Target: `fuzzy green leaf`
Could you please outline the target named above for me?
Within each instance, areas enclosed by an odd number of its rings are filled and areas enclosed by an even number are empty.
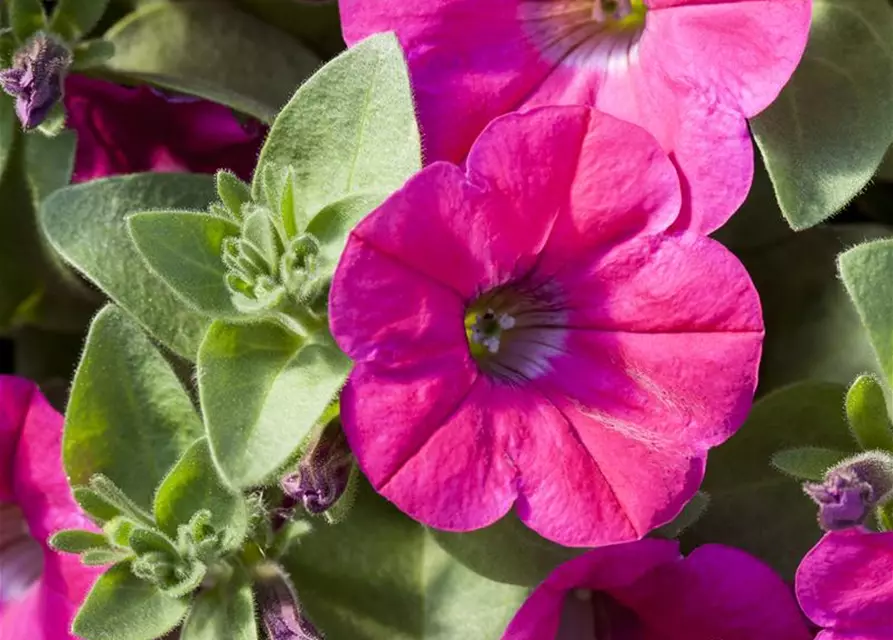
[[[353,640],[453,640],[457,638],[499,638],[523,601],[530,594],[531,587],[503,583],[497,574],[518,576],[525,568],[503,567],[502,572],[490,573],[496,563],[467,554],[454,556],[439,536],[405,516],[373,491],[367,482],[362,482],[354,505],[347,519],[332,526],[321,520],[312,520],[312,530],[301,537],[282,560],[312,621],[331,638],[349,638]],[[514,558],[508,553],[504,560],[524,563],[523,554]],[[544,565],[538,570],[543,574],[552,568]],[[532,578],[534,572],[529,572],[525,580]]]
[[[858,378],[849,389],[846,399],[846,411],[851,431],[863,450],[884,450],[893,451],[893,430],[890,423],[883,389],[880,384],[873,376],[863,375]]]
[[[851,456],[850,453],[819,447],[797,447],[775,453],[772,457],[772,465],[780,471],[800,480],[822,481],[827,470],[844,459]]]
[[[94,474],[104,474],[143,509],[151,507],[155,489],[182,453],[202,432],[202,426],[189,397],[168,364],[136,324],[119,309],[109,306],[97,316],[88,334],[86,347],[74,381],[67,413],[63,445],[63,460],[71,485],[86,485]]]
[[[9,21],[13,32],[19,40],[23,41],[27,39],[36,32],[46,28],[47,18],[41,0],[8,0]]]
[[[236,487],[247,487],[269,480],[271,474],[278,470],[301,443],[339,390],[350,370],[350,362],[334,345],[305,343],[297,336],[276,324],[229,325],[215,321],[202,345],[198,362],[199,387],[208,435],[215,460],[226,478]]]
[[[97,549],[108,548],[109,543],[105,536],[101,534],[89,531],[73,529],[59,531],[54,534],[49,542],[50,546],[57,551],[73,554],[78,554],[91,549]]]
[[[42,223],[47,236],[54,247],[63,257],[103,290],[125,310],[132,314],[152,335],[181,356],[193,361],[210,319],[188,308],[166,283],[152,273],[134,245],[127,228],[126,219],[129,214],[150,209],[204,209],[215,199],[214,182],[210,176],[155,173],[109,178],[61,189],[46,200],[41,211]]]
[[[176,536],[179,525],[187,524],[196,512],[204,509],[211,513],[210,525],[218,531],[229,530],[235,532],[232,539],[241,541],[248,527],[248,511],[244,498],[226,487],[213,463],[207,439],[203,436],[190,447],[164,480],[156,493],[154,504],[155,519],[161,529],[169,535]]]
[[[887,148],[893,140],[893,14],[887,0],[814,0],[812,25],[808,44],[803,60],[776,102],[751,122],[752,129],[773,181],[784,215],[793,228],[801,229],[815,225],[844,207],[865,185],[875,172]]]
[[[121,511],[115,506],[110,504],[90,488],[81,486],[76,486],[72,488],[72,492],[75,499],[84,511],[98,524],[102,524],[121,514]]]
[[[59,0],[50,20],[50,29],[70,42],[79,40],[93,29],[99,22],[109,4],[109,0]]]
[[[683,544],[689,548],[708,543],[722,543],[748,551],[772,565],[787,579],[792,578],[800,560],[823,534],[816,524],[816,507],[804,496],[799,482],[772,467],[772,457],[777,451],[797,447],[818,447],[851,452],[854,447],[842,411],[846,388],[838,383],[805,382],[776,390],[755,404],[746,422],[731,440],[711,451],[706,477],[702,487],[711,497],[710,508],[682,537]]]
[[[239,226],[232,221],[215,216],[196,212],[154,211],[129,215],[128,223],[131,236],[137,248],[153,272],[168,285],[189,306],[210,317],[232,317],[240,315],[233,305],[230,292],[225,283],[226,268],[221,258],[223,239],[239,235]]]
[[[838,265],[841,277],[864,325],[867,329],[888,385],[893,386],[893,277],[893,240],[887,239],[867,243],[846,251],[839,258]]]
[[[251,196],[250,185],[246,184],[233,173],[225,170],[219,170],[215,176],[218,195],[223,203],[234,219],[238,220],[242,220],[241,209],[243,204],[250,202]]]
[[[307,229],[321,244],[320,256],[334,268],[343,252],[350,231],[370,212],[382,203],[386,199],[386,194],[375,194],[364,193],[351,195],[324,207],[308,224]]]
[[[319,59],[293,38],[226,3],[217,2],[184,1],[175,3],[155,2],[139,9],[111,28],[105,37],[115,45],[115,53],[106,66],[115,73],[206,98],[269,122],[301,82],[311,75],[319,64]]]
[[[301,87],[276,119],[261,153],[251,190],[256,200],[260,198],[265,167],[293,167],[300,188],[296,196],[301,199],[299,209],[312,214],[350,194],[362,192],[391,193],[421,168],[421,150],[407,68],[401,48],[393,34],[379,34],[365,40],[331,61]]]
[[[176,627],[185,616],[189,607],[188,600],[171,598],[161,593],[156,587],[134,576],[128,563],[113,567],[103,574],[94,585],[73,622],[73,633],[85,640],[155,640]]]
[[[255,620],[255,609],[254,598],[249,584],[237,585],[224,584],[217,588],[202,592],[196,598],[190,612],[185,621],[181,633],[181,640],[217,640],[224,638],[231,640],[257,640],[258,636]]]

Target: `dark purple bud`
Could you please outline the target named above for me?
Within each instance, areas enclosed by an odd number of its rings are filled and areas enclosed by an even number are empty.
[[[826,531],[833,531],[861,525],[876,507],[893,497],[893,455],[881,452],[866,452],[843,461],[828,471],[822,483],[804,483],[805,493],[819,505],[819,525]]]
[[[289,578],[277,564],[266,563],[256,567],[256,578],[255,585],[259,612],[267,637],[271,640],[324,640],[324,636],[304,615],[295,590]]]
[[[344,493],[349,483],[353,463],[353,459],[339,421],[333,420],[324,427],[308,448],[299,463],[296,471],[284,477],[281,482],[281,486],[286,495],[301,503],[308,512],[314,514],[320,514],[330,510]]]
[[[62,96],[64,78],[73,60],[70,50],[64,45],[44,33],[39,33],[34,36],[15,54],[12,68],[0,70],[0,87],[8,94],[16,98],[16,113],[24,128],[31,129],[41,124]]]

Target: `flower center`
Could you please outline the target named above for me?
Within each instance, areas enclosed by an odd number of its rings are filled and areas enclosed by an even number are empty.
[[[565,603],[562,611],[560,625],[556,640],[625,640],[641,637],[642,625],[637,614],[619,603],[607,593],[582,589],[576,589],[565,598]]]
[[[466,333],[471,353],[482,370],[498,379],[515,383],[540,377],[551,370],[551,362],[562,353],[566,333],[565,324],[566,314],[562,308],[562,296],[551,286],[540,286],[536,288],[510,287],[498,288],[481,296],[467,308],[465,320]]]
[[[541,50],[544,57],[555,63],[562,63],[577,66],[594,66],[606,69],[617,63],[627,62],[634,54],[637,43],[645,28],[647,7],[644,0],[521,0],[519,11],[519,17],[532,42]]]
[[[39,543],[30,536],[26,522],[20,509],[16,505],[0,503],[0,604],[10,602],[20,598],[38,579],[43,569],[43,551]]]

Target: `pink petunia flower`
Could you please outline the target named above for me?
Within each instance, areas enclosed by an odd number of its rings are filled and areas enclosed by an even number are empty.
[[[73,616],[102,568],[82,566],[77,556],[58,554],[47,545],[51,535],[62,529],[75,528],[96,529],[75,504],[62,468],[61,451],[63,417],[54,410],[32,382],[11,376],[0,376],[0,639],[67,640],[74,637],[69,630]]]
[[[502,640],[574,640],[612,638],[627,640],[810,640],[811,636],[788,586],[765,564],[741,551],[720,545],[704,545],[682,559],[675,541],[647,539],[642,541],[591,551],[560,566],[533,592],[507,628]]]
[[[666,233],[679,214],[680,188],[676,171],[655,140],[642,129],[583,107],[547,107],[495,120],[470,150],[466,172],[444,161],[425,168],[354,229],[334,277],[330,299],[330,325],[336,341],[357,364],[342,394],[342,418],[351,449],[374,486],[407,514],[436,528],[463,531],[491,525],[515,505],[520,518],[541,535],[566,545],[595,546],[636,539],[674,518],[702,482],[707,450],[729,438],[742,423],[752,401],[763,334],[759,299],[742,265],[718,243],[693,233]]]
[[[214,173],[219,169],[229,169],[244,179],[250,179],[264,136],[264,128],[254,122],[244,126],[227,107],[204,100],[188,97],[168,97],[145,86],[132,88],[78,75],[71,75],[66,78],[64,100],[68,115],[66,124],[77,132],[78,138],[73,182],[77,183],[107,176],[145,171]]]
[[[753,152],[747,121],[771,104],[796,68],[806,45],[810,24],[811,0],[340,0],[344,37],[350,45],[375,32],[395,30],[406,50],[429,160],[461,161],[479,132],[495,117],[515,110],[550,104],[584,104],[644,127],[656,137],[682,172],[687,197],[677,226],[707,233],[721,226],[745,199],[752,180]]]
[[[811,620],[825,629],[818,635],[816,640],[890,640],[893,636],[893,532],[875,533],[859,528],[828,533],[806,556],[799,567],[796,578],[796,592],[802,609]]]

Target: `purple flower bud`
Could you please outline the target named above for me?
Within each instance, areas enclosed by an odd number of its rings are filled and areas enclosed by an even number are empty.
[[[298,464],[297,470],[282,479],[281,486],[286,495],[302,504],[309,513],[320,514],[329,510],[345,492],[349,482],[353,463],[353,459],[339,421],[333,420],[327,424],[313,441]]]
[[[822,483],[804,483],[805,493],[819,505],[819,525],[826,531],[835,531],[863,524],[875,507],[893,498],[893,455],[881,452],[866,452],[843,461],[828,471]]]
[[[295,590],[289,578],[279,566],[271,563],[266,563],[256,567],[256,580],[255,585],[260,616],[268,638],[272,640],[324,640],[324,635],[304,616]]]
[[[39,33],[34,36],[15,54],[12,68],[0,70],[0,86],[8,94],[16,98],[16,113],[24,128],[31,129],[41,124],[62,96],[64,77],[73,60],[70,50],[64,45],[44,33]]]

